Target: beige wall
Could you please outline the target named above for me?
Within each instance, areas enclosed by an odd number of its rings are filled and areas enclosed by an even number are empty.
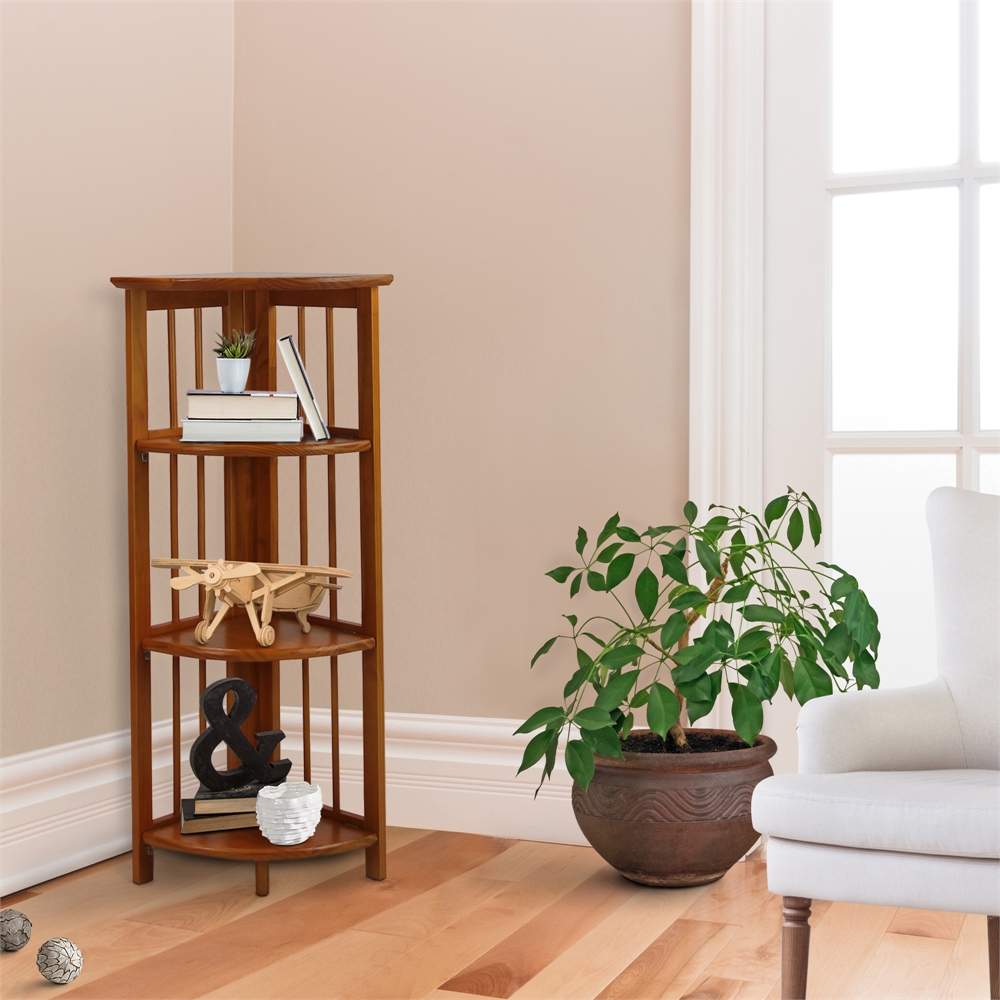
[[[232,89],[232,5],[226,3],[2,3],[3,114],[2,651],[2,754],[6,755],[128,727],[127,598],[123,296],[107,282],[110,274],[227,270],[231,267]]]
[[[566,678],[553,664],[527,672],[530,655],[558,627],[566,593],[541,574],[570,555],[577,523],[597,527],[615,510],[643,525],[677,516],[687,488],[687,379],[689,4],[458,4],[238,3],[225,3],[3,3],[3,755],[122,728],[128,724],[122,297],[106,282],[110,274],[243,269],[393,271],[397,281],[381,295],[387,702],[389,710],[515,717],[554,697]],[[288,522],[283,522],[282,557],[297,556]],[[296,699],[295,669],[286,669],[285,702]],[[50,598],[48,566],[59,567],[61,590]],[[294,476],[282,475],[283,500],[294,500]],[[341,561],[353,562],[349,537]]]
[[[542,573],[571,556],[577,524],[599,527],[616,510],[645,526],[678,516],[687,491],[687,417],[689,13],[688,4],[239,3],[236,11],[235,266],[240,269],[391,272],[397,279],[381,296],[386,658],[386,703],[389,710],[516,717],[556,696],[568,676],[551,664],[527,671],[533,651],[558,629],[567,595]],[[293,698],[291,670],[283,701]]]

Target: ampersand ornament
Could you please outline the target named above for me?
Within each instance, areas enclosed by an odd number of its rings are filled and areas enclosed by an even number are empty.
[[[256,733],[257,747],[252,745],[239,727],[249,718],[257,699],[253,686],[242,678],[228,677],[215,682],[208,686],[201,697],[201,708],[209,727],[196,738],[190,752],[190,762],[192,770],[204,788],[214,792],[224,792],[254,783],[270,785],[283,781],[291,767],[291,761],[287,759],[269,762],[270,756],[285,734],[280,730]],[[225,743],[241,761],[243,766],[218,772],[212,762],[212,753],[221,742]],[[226,711],[224,702],[226,694],[231,691],[235,697],[231,712]]]

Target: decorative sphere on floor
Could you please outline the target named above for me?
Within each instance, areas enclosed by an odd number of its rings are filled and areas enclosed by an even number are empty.
[[[5,909],[0,912],[0,949],[7,951],[16,951],[23,947],[30,938],[32,926],[30,919],[23,913],[14,909]]]
[[[51,982],[62,985],[73,981],[81,972],[83,965],[83,956],[78,946],[66,938],[58,937],[46,941],[39,949],[36,960],[37,967],[43,976]]]

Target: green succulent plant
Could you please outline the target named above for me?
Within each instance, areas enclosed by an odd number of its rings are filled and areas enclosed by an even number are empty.
[[[809,495],[790,489],[766,505],[763,518],[740,507],[710,506],[716,513],[700,526],[695,503],[684,505],[686,524],[649,527],[643,533],[621,523],[618,513],[608,520],[592,546],[582,526],[576,540],[577,564],[558,567],[546,573],[575,597],[583,587],[607,595],[612,611],[580,621],[576,615],[564,615],[570,632],[549,638],[533,656],[531,667],[560,641],[574,645],[576,669],[564,687],[564,704],[537,710],[516,732],[537,732],[527,744],[519,772],[544,760],[541,783],[552,774],[561,735],[566,731],[565,762],[571,777],[585,790],[594,774],[594,754],[622,757],[621,743],[635,724],[634,710],[644,706],[649,729],[685,750],[684,710],[691,724],[711,711],[725,685],[731,697],[734,729],[751,746],[763,726],[763,702],[770,702],[779,690],[800,703],[850,688],[877,687],[878,617],[854,576],[832,563],[810,564],[798,553],[807,529],[815,547],[821,541],[821,515]]]
[[[225,336],[221,333],[217,333],[218,343],[213,349],[219,358],[239,359],[249,358],[254,346],[256,330],[248,332],[243,332],[233,329],[230,336]]]

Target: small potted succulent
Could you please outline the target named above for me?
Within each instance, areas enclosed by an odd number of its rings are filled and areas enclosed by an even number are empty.
[[[224,392],[238,393],[244,391],[250,371],[250,356],[255,343],[255,331],[243,332],[233,329],[229,337],[219,333],[217,346],[213,350],[217,355],[216,366],[220,389]]]
[[[568,632],[548,639],[532,658],[532,666],[560,641],[575,646],[574,671],[564,689],[564,703],[537,710],[516,732],[534,733],[525,750],[520,771],[542,762],[541,783],[551,776],[562,733],[566,732],[565,759],[573,784],[573,807],[583,833],[603,857],[629,879],[651,885],[695,885],[717,880],[757,839],[749,816],[753,786],[772,772],[768,762],[777,746],[762,734],[764,704],[780,691],[800,703],[849,688],[877,687],[878,617],[854,577],[833,563],[809,563],[798,553],[807,529],[815,546],[821,539],[821,517],[810,496],[790,490],[767,504],[763,518],[742,508],[713,506],[714,515],[698,526],[696,505],[685,504],[686,524],[650,527],[640,532],[610,517],[592,545],[582,526],[576,538],[577,564],[556,567],[547,574],[575,597],[584,586],[606,596],[611,611],[582,620],[567,614]],[[724,687],[728,694],[735,731],[685,727],[710,713]],[[633,729],[639,709],[645,711],[647,729]]]

